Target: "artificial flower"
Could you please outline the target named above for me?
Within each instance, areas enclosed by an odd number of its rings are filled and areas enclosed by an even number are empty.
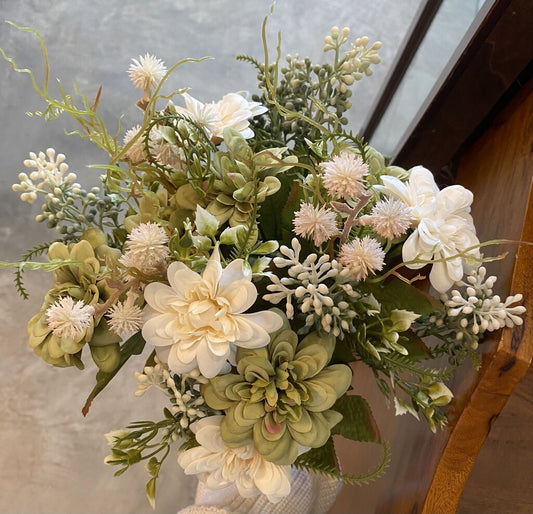
[[[205,104],[201,102],[187,93],[183,93],[182,96],[185,102],[186,106],[185,108],[180,107],[176,107],[178,112],[189,117],[207,133],[207,134],[212,135],[215,131],[216,124],[219,122],[215,108],[215,104],[211,103]]]
[[[153,88],[157,85],[167,71],[163,61],[150,54],[146,53],[145,56],[139,56],[139,60],[133,58],[128,71],[129,76],[135,87],[143,90],[145,94],[150,93]]]
[[[221,426],[222,439],[228,446],[235,448],[252,443],[260,454],[269,461],[281,465],[292,464],[298,455],[298,445],[315,448],[323,445],[330,436],[330,430],[343,418],[340,413],[331,409],[338,398],[345,393],[350,384],[352,374],[349,366],[342,364],[329,365],[335,345],[335,339],[330,336],[321,336],[314,332],[308,335],[300,343],[296,333],[289,329],[289,324],[285,317],[283,327],[271,336],[271,342],[267,347],[255,349],[237,349],[237,374],[226,374],[211,379],[208,384],[202,387],[202,392],[208,405],[213,408],[227,411]]]
[[[47,309],[46,316],[48,325],[54,335],[63,338],[68,338],[77,341],[85,335],[85,332],[93,320],[94,308],[92,305],[86,305],[80,300],[75,302],[73,298],[69,296],[64,296],[59,299]]]
[[[294,213],[294,231],[297,235],[313,239],[315,246],[319,246],[333,237],[339,234],[339,231],[336,220],[336,213],[325,206],[318,208],[309,203],[302,203],[298,212]]]
[[[324,162],[320,165],[323,171],[324,186],[330,194],[342,199],[356,199],[364,190],[363,178],[368,174],[368,165],[364,163],[361,157],[351,152],[345,151],[334,157],[331,161]]]
[[[439,191],[438,187],[431,172],[422,166],[415,166],[410,171],[408,182],[404,182],[395,176],[389,175],[382,175],[380,178],[383,184],[382,186],[375,186],[376,189],[400,200],[412,209],[412,214],[415,221],[419,221],[428,215],[434,208],[434,203]]]
[[[96,254],[96,248],[103,246],[102,241],[106,238],[99,238],[96,229],[83,234],[84,239],[68,246],[63,243],[55,242],[49,247],[48,254],[50,260],[70,260],[83,263],[83,269],[75,264],[64,265],[54,271],[54,284],[45,297],[44,303],[39,313],[32,317],[28,325],[29,344],[36,354],[52,365],[63,367],[74,365],[82,369],[81,352],[86,343],[90,344],[92,357],[100,368],[109,371],[118,363],[120,338],[110,331],[105,319],[96,320],[92,313],[99,302],[105,300],[111,291],[106,287],[105,282],[97,282],[95,278],[103,268]],[[74,300],[82,303],[74,303]]]
[[[247,101],[245,92],[227,93],[220,101],[204,104],[187,93],[183,94],[186,104],[186,109],[178,108],[179,112],[188,115],[206,131],[212,137],[217,141],[221,141],[223,137],[223,133],[226,128],[231,128],[237,131],[246,139],[252,138],[254,134],[252,130],[249,126],[249,119],[264,113],[267,109],[260,102]]]
[[[339,253],[339,262],[346,268],[350,270],[351,274],[355,280],[361,280],[366,278],[369,272],[373,272],[381,270],[384,264],[385,253],[378,241],[367,235],[362,238],[354,238],[351,242],[343,244]]]
[[[242,259],[233,260],[224,270],[220,262],[218,246],[213,252],[202,275],[193,271],[182,262],[173,262],[168,269],[169,285],[153,282],[147,285],[143,295],[149,307],[146,312],[147,320],[142,330],[145,340],[158,348],[168,350],[168,364],[171,370],[177,373],[189,372],[197,367],[205,377],[212,378],[221,372],[237,347],[256,348],[269,344],[269,334],[281,326],[283,319],[277,314],[268,310],[244,314],[255,303],[257,292],[251,274],[246,272]]]
[[[169,253],[168,244],[168,237],[164,229],[155,223],[150,222],[148,223],[142,223],[133,229],[127,238],[126,245],[126,252],[118,261],[129,268],[135,268],[145,274],[154,274],[160,271],[164,266]]]
[[[388,198],[378,202],[372,209],[370,214],[363,216],[358,219],[359,224],[364,225],[370,225],[378,235],[390,239],[397,238],[405,234],[411,225],[412,219],[412,209],[401,201],[394,198]]]
[[[126,339],[142,328],[142,310],[135,302],[137,295],[128,292],[126,300],[123,302],[118,302],[109,308],[106,314],[108,321],[111,330],[122,338]]]
[[[439,190],[430,171],[420,166],[412,169],[408,185],[391,176],[381,176],[384,185],[381,190],[400,199],[412,208],[415,228],[403,245],[402,258],[408,268],[418,269],[435,259],[429,277],[432,285],[438,292],[444,293],[457,281],[461,280],[464,274],[464,265],[467,258],[475,259],[479,257],[479,243],[472,217],[469,213],[473,197],[470,191],[459,185],[455,185]],[[419,260],[425,262],[412,262]]]
[[[254,497],[263,493],[271,503],[276,503],[289,494],[291,489],[290,479],[291,475],[290,466],[280,466],[268,461],[254,448],[253,444],[248,444],[238,447],[228,447],[221,436],[221,424],[224,417],[219,415],[204,418],[192,424],[191,429],[194,433],[199,446],[181,452],[178,456],[178,463],[188,475],[199,475],[206,486],[211,489],[221,489],[230,485],[235,485],[240,495],[245,498]]]
[[[249,119],[259,115],[267,111],[267,108],[259,102],[247,101],[247,92],[240,92],[238,93],[228,93],[220,100],[215,105],[215,113],[218,120],[215,124],[215,130],[214,134],[215,138],[222,138],[224,129],[230,127],[238,131],[246,140],[254,136],[253,130],[249,126]]]
[[[73,187],[80,185],[74,183],[77,177],[74,173],[67,173],[69,167],[65,160],[65,155],[60,153],[56,155],[55,148],[48,148],[45,153],[40,151],[38,155],[33,152],[28,153],[30,158],[24,161],[24,166],[30,168],[35,168],[28,176],[25,172],[18,175],[21,184],[13,184],[12,190],[21,193],[20,197],[22,201],[26,201],[31,204],[35,201],[38,192],[42,192],[46,188],[52,192],[57,188],[63,189],[65,185],[70,185]]]

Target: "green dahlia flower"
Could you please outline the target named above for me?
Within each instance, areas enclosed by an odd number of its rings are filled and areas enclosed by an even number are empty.
[[[252,443],[265,459],[279,465],[293,464],[298,454],[298,446],[317,447],[324,445],[330,436],[330,430],[343,418],[340,413],[330,409],[339,397],[345,393],[351,382],[351,369],[345,364],[328,365],[336,342],[333,337],[321,337],[316,333],[311,333],[299,343],[297,334],[290,330],[285,319],[284,327],[271,335],[271,341],[267,347],[250,350],[239,348],[237,352],[237,373],[218,376],[212,379],[203,387],[202,392],[208,405],[212,408],[227,411],[221,426],[222,439],[230,447],[238,447]]]

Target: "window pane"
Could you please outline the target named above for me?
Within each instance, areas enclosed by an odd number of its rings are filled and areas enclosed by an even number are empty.
[[[473,23],[477,26],[480,20],[475,18],[482,7],[491,5],[494,0],[444,0],[392,100],[380,122],[375,133],[371,139],[370,143],[386,155],[394,156],[399,143],[435,85],[455,53],[463,38]]]

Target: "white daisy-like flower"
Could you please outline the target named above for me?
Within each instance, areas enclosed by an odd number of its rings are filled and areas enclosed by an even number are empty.
[[[299,210],[295,213],[293,222],[294,226],[294,232],[298,235],[303,237],[312,238],[315,246],[319,246],[326,241],[339,234],[336,218],[336,213],[324,206],[320,208],[316,207],[309,203],[302,203]]]
[[[270,339],[269,333],[281,328],[283,318],[271,310],[244,314],[256,301],[257,291],[252,281],[252,274],[247,272],[242,259],[233,260],[226,268],[222,269],[218,247],[216,247],[202,275],[193,271],[182,262],[173,262],[168,269],[169,285],[153,282],[147,285],[144,294],[147,304],[145,322],[142,333],[146,341],[156,347],[161,360],[166,361],[173,372],[180,374],[198,368],[203,376],[211,379],[224,369],[228,360],[234,361],[235,347],[258,348],[267,345]]]
[[[377,234],[389,239],[393,239],[405,234],[413,222],[412,209],[403,202],[393,198],[388,198],[378,202],[373,208],[370,215],[362,216],[359,220],[360,224],[365,225],[371,225]]]
[[[93,320],[94,311],[94,307],[86,304],[82,301],[75,301],[71,296],[65,296],[60,298],[46,310],[46,315],[48,326],[56,336],[71,339],[78,342],[84,335],[86,330],[90,325]]]
[[[368,236],[366,236],[361,239],[357,238],[350,242],[343,245],[340,250],[339,257],[339,262],[351,271],[353,277],[357,280],[361,280],[366,278],[370,272],[382,270],[384,265],[385,253],[378,241]]]
[[[167,70],[163,61],[148,53],[143,56],[139,56],[139,60],[133,58],[128,71],[130,78],[136,88],[142,89],[145,93],[151,91],[159,82],[165,74]]]
[[[126,339],[141,329],[142,325],[142,311],[140,307],[134,303],[138,295],[128,292],[126,300],[123,302],[119,302],[109,308],[106,314],[110,328],[114,332],[122,338]]]
[[[198,475],[208,489],[222,489],[234,483],[241,497],[248,498],[264,494],[271,503],[276,503],[289,494],[291,489],[291,473],[290,466],[282,466],[274,464],[264,459],[251,444],[235,448],[227,447],[222,438],[220,432],[220,425],[224,416],[210,416],[193,423],[191,427],[200,446],[181,452],[178,456],[178,462],[187,475]]]
[[[150,222],[148,223],[142,223],[131,231],[127,238],[126,245],[126,251],[118,261],[128,267],[134,267],[146,274],[152,274],[158,272],[164,265],[169,254],[168,244],[168,237],[164,229],[155,223]]]
[[[132,163],[137,163],[145,161],[147,157],[145,150],[145,143],[143,137],[138,137],[140,138],[136,139],[126,152],[127,157],[131,160]],[[141,128],[140,124],[128,129],[124,135],[123,140],[123,145],[126,146],[139,132]]]
[[[321,163],[320,167],[322,168],[324,176],[323,177],[325,187],[330,194],[342,199],[359,197],[364,192],[364,186],[363,182],[364,178],[368,173],[368,165],[364,163],[361,157],[351,152],[344,151],[330,161]]]

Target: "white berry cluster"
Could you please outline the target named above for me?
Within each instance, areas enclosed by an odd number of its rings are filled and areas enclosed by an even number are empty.
[[[342,337],[344,332],[348,332],[357,313],[351,307],[350,299],[357,299],[361,296],[345,282],[347,273],[337,261],[331,260],[327,254],[319,257],[314,253],[307,256],[303,262],[299,261],[301,246],[297,239],[293,238],[291,248],[282,245],[279,250],[285,257],[275,257],[274,264],[279,268],[288,268],[288,277],[279,278],[276,274],[270,275],[271,284],[266,287],[271,293],[264,295],[264,299],[275,304],[285,300],[287,318],[292,319],[295,311],[293,300],[297,305],[299,311],[307,315],[305,323],[307,328],[317,326],[327,333],[331,333],[336,337]]]
[[[525,307],[521,305],[513,305],[522,300],[522,294],[508,296],[503,302],[499,295],[493,295],[493,287],[496,280],[495,276],[486,277],[486,268],[482,266],[480,268],[471,272],[466,278],[466,282],[462,281],[456,284],[465,288],[461,290],[455,289],[451,291],[450,296],[443,294],[441,298],[447,309],[447,316],[452,317],[461,317],[460,324],[462,328],[470,327],[474,334],[481,334],[486,331],[494,331],[504,327],[510,327],[523,324],[523,319],[519,316],[525,312]]]

